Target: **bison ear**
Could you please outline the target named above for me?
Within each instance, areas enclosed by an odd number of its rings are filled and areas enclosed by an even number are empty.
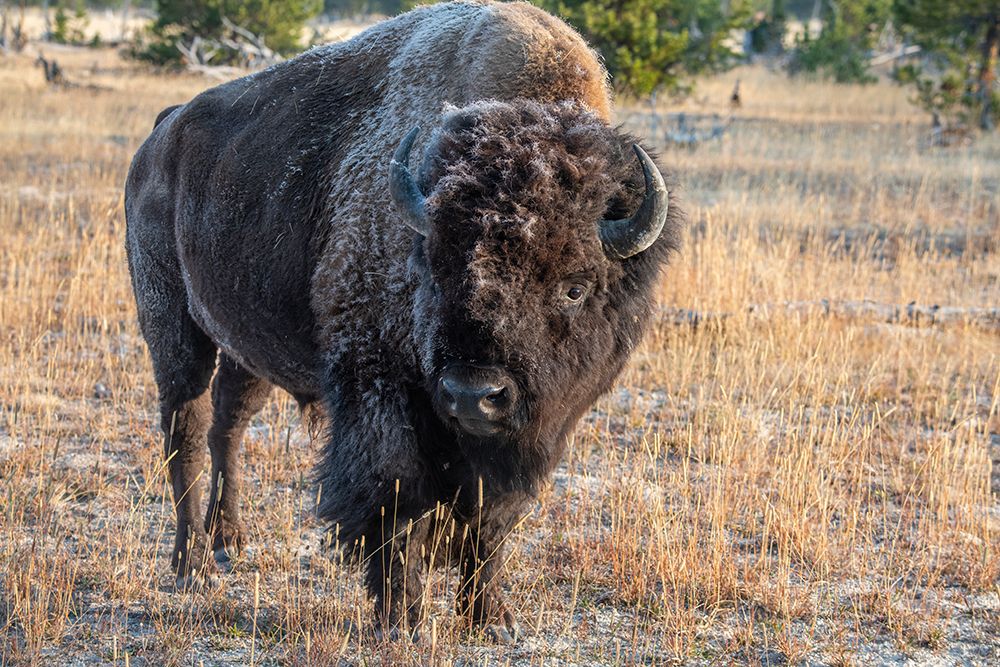
[[[618,259],[625,259],[642,252],[654,243],[661,233],[669,212],[669,193],[659,170],[653,161],[637,143],[632,147],[639,160],[644,176],[646,192],[643,201],[634,215],[628,218],[613,220],[601,220],[599,224],[600,237],[607,255]]]
[[[430,226],[426,210],[426,199],[423,195],[408,167],[409,157],[413,144],[419,132],[419,127],[414,127],[401,142],[394,154],[389,167],[389,188],[391,197],[398,211],[403,217],[404,221],[409,227],[422,236],[429,236]]]

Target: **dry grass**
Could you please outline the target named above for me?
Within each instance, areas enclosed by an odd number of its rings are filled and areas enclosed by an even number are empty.
[[[521,553],[510,565],[511,594],[529,636],[512,650],[463,636],[444,595],[455,575],[432,578],[433,638],[418,646],[357,647],[343,624],[364,614],[357,575],[322,552],[308,477],[317,446],[305,437],[292,402],[279,398],[256,420],[246,446],[249,481],[245,501],[252,546],[220,589],[203,596],[169,594],[170,498],[162,468],[152,373],[137,329],[124,256],[121,188],[129,160],[160,108],[186,99],[207,85],[202,79],[157,76],[130,69],[109,52],[59,50],[69,79],[106,84],[112,91],[47,90],[28,56],[0,58],[0,606],[0,664],[249,664],[330,664],[342,658],[367,664],[549,664],[792,663],[867,664],[905,660],[995,664],[1000,660],[999,501],[1000,409],[1000,347],[997,336],[971,329],[891,326],[801,314],[762,319],[732,318],[721,327],[654,329],[618,386],[580,425],[566,462],[514,540]],[[955,152],[918,152],[922,119],[893,87],[859,88],[793,83],[754,68],[741,72],[745,106],[726,141],[664,156],[682,180],[692,221],[685,250],[664,279],[659,299],[668,306],[733,312],[748,304],[823,297],[995,307],[1000,299],[1000,209],[1000,143],[994,138]],[[723,108],[734,75],[704,84],[691,110]],[[943,253],[925,239],[975,239]]]

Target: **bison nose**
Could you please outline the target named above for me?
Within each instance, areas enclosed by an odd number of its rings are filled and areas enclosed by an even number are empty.
[[[441,376],[439,382],[439,396],[443,410],[450,416],[456,418],[463,429],[476,433],[485,430],[494,431],[496,422],[508,415],[513,404],[515,392],[514,385],[505,372],[497,368],[465,367],[450,367]]]
[[[508,400],[506,387],[487,382],[471,382],[452,377],[445,377],[441,379],[442,396],[447,412],[457,418],[471,418],[485,420],[490,420],[502,410]]]

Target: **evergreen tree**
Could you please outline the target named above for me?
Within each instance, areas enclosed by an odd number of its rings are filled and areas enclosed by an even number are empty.
[[[993,130],[1000,119],[1000,93],[997,89],[997,62],[1000,45],[1000,3],[995,0],[895,0],[894,9],[902,31],[929,54],[930,74],[918,65],[900,68],[896,79],[916,86],[919,101],[925,108],[939,113],[954,114],[977,123],[984,130]]]
[[[196,37],[204,39],[217,39],[225,34],[224,17],[241,27],[263,38],[268,47],[279,53],[290,54],[301,48],[302,29],[306,21],[317,14],[323,6],[321,0],[157,0],[156,7],[158,17],[151,28],[148,43],[135,51],[138,57],[162,64],[179,61],[181,56],[177,48],[179,42],[188,43]],[[219,62],[230,60],[236,54],[221,52],[217,57]]]
[[[675,90],[681,87],[683,75],[723,69],[734,63],[738,56],[731,48],[727,38],[733,29],[745,25],[749,15],[749,3],[741,0],[724,3],[717,0],[534,0],[537,4],[559,15],[581,32],[591,45],[601,53],[616,89],[639,96],[645,96],[660,88]]]
[[[772,0],[769,10],[758,12],[759,19],[755,23],[750,33],[750,47],[754,53],[769,54],[781,53],[784,49],[783,41],[786,33],[788,16],[785,5],[785,0]]]
[[[807,33],[797,40],[794,53],[789,65],[789,71],[794,74],[799,72],[818,73],[830,76],[837,82],[871,83],[876,79],[868,72],[868,54],[874,46],[880,30],[890,18],[892,0],[822,0],[822,31],[818,37],[812,39]]]
[[[87,44],[85,33],[89,21],[83,0],[77,0],[72,14],[68,12],[64,2],[59,3],[55,11],[50,39],[57,43],[77,45]]]

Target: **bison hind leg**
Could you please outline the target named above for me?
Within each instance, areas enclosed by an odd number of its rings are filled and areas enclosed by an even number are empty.
[[[216,561],[224,567],[228,567],[231,555],[239,552],[244,543],[244,534],[241,528],[239,495],[241,483],[240,446],[250,421],[264,406],[270,393],[271,383],[255,376],[226,354],[222,354],[212,387],[213,419],[208,435],[208,442],[211,455],[211,490],[205,522],[205,526]]]
[[[201,482],[207,433],[211,408],[208,389],[215,365],[216,347],[185,313],[172,318],[141,310],[144,335],[149,346],[159,391],[161,424],[168,475],[172,487],[177,523],[171,562],[177,574],[179,588],[188,588],[202,583],[203,575],[215,570],[214,563],[207,561],[205,550],[206,538],[201,519]]]

